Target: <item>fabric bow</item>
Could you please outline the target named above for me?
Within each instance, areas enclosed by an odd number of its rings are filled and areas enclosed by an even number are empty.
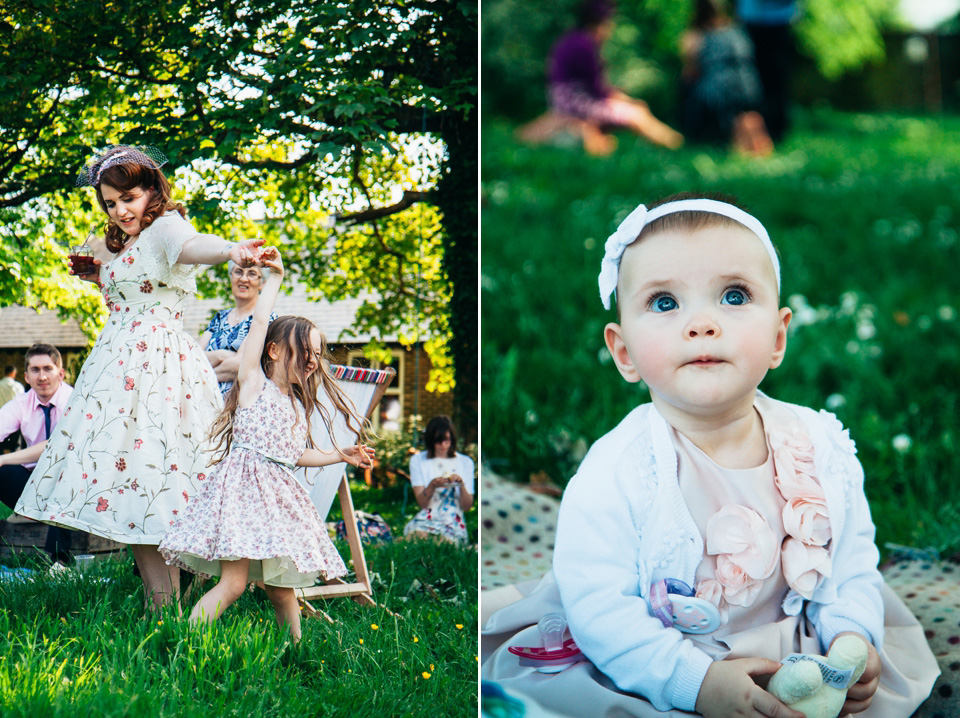
[[[616,291],[620,260],[626,247],[633,243],[638,237],[647,220],[648,211],[645,205],[641,204],[630,213],[613,234],[609,236],[605,243],[604,254],[601,264],[601,269],[598,280],[600,294],[605,310],[610,308],[610,298]]]

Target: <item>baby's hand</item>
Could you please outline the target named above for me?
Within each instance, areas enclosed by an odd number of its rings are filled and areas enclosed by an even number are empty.
[[[711,664],[703,681],[696,703],[696,711],[707,718],[804,718],[803,714],[789,708],[772,695],[758,686],[753,680],[753,676],[772,674],[780,668],[780,663],[762,658],[743,658],[716,661]]]
[[[865,711],[870,705],[873,697],[878,687],[881,670],[881,661],[875,647],[866,640],[868,652],[866,667],[859,680],[848,689],[846,700],[841,711],[841,716]],[[834,640],[845,634],[841,632]],[[853,633],[859,637],[864,638],[859,634]]]
[[[267,267],[281,276],[283,275],[284,269],[281,256],[279,251],[275,246],[263,247],[260,251],[260,256],[259,265]]]

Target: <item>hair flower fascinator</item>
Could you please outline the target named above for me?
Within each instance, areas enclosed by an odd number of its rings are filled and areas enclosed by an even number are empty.
[[[80,171],[76,180],[76,187],[97,186],[104,170],[114,166],[126,164],[135,164],[158,169],[168,162],[167,158],[159,149],[149,146],[111,145],[96,153]]]
[[[610,298],[616,291],[620,261],[625,249],[636,240],[645,226],[655,220],[670,214],[683,211],[701,211],[725,216],[739,223],[754,233],[763,243],[769,255],[774,268],[778,290],[780,286],[780,267],[778,257],[766,230],[756,218],[731,204],[711,199],[688,199],[665,203],[649,210],[642,204],[632,211],[605,243],[604,255],[598,280],[600,294],[605,310],[610,308]]]

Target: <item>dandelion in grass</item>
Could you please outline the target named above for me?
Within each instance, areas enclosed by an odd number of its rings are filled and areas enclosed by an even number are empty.
[[[423,671],[421,675],[425,680],[430,678],[432,674],[430,673],[431,672]]]
[[[415,643],[419,642],[418,641],[418,639],[415,635],[412,640]]]
[[[378,625],[374,623],[375,624],[371,624],[371,629],[375,631],[379,629],[379,627]]]
[[[836,393],[827,397],[825,404],[827,409],[831,411],[835,411],[846,405],[847,401],[845,397],[842,394]]]
[[[455,624],[456,629],[458,630],[462,630],[463,626],[463,624],[458,624]]]
[[[359,640],[359,644],[362,645],[363,645],[364,641],[361,637]]]
[[[910,436],[906,434],[899,434],[893,438],[891,443],[894,449],[900,453],[906,453],[912,447],[912,440]]]

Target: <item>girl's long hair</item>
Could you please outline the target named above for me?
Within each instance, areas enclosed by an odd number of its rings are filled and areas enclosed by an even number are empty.
[[[260,360],[261,368],[265,376],[273,381],[283,392],[288,394],[298,423],[300,419],[300,407],[304,408],[308,435],[308,447],[313,448],[311,420],[314,411],[319,413],[336,451],[341,450],[334,434],[333,427],[337,414],[343,416],[347,428],[357,434],[358,444],[369,441],[366,420],[357,411],[353,403],[339,387],[329,368],[331,358],[326,338],[321,331],[320,362],[316,370],[308,376],[307,365],[311,357],[310,334],[315,326],[309,319],[287,315],[279,317],[269,324]],[[220,462],[229,453],[232,443],[232,430],[239,399],[239,381],[235,381],[225,398],[224,407],[211,429],[209,438],[216,444],[211,451],[219,452],[212,463]],[[333,412],[317,398],[321,388],[333,403]],[[279,355],[275,362],[267,350],[271,344],[276,345]]]
[[[136,188],[153,191],[141,220],[141,230],[146,228],[158,217],[170,210],[177,210],[184,218],[187,214],[183,205],[172,201],[170,185],[160,170],[140,164],[129,163],[111,165],[101,172],[95,188],[98,202],[105,213],[109,214],[102,194],[101,185],[106,184],[120,191],[130,191]],[[108,219],[107,229],[105,235],[107,249],[115,254],[121,251],[129,238],[112,219]],[[100,163],[104,161],[111,155],[107,154]]]

